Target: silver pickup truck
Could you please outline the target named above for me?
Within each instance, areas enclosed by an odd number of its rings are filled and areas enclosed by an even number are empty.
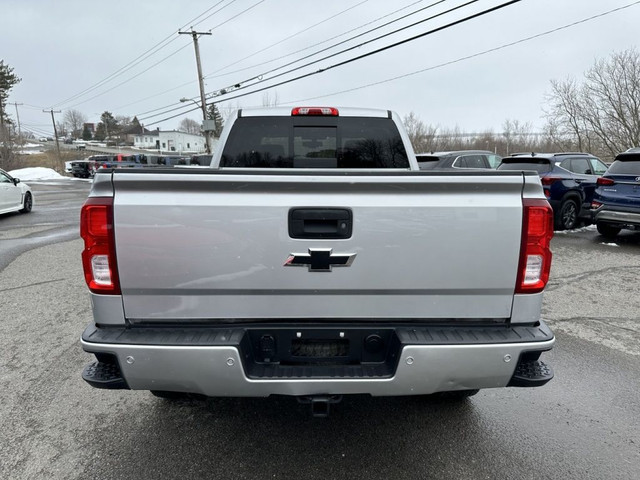
[[[316,415],[323,415],[343,394],[418,395],[446,392],[447,398],[464,398],[484,388],[541,385],[552,379],[553,371],[538,358],[553,347],[554,335],[540,318],[543,290],[549,277],[553,215],[535,172],[493,171],[420,171],[398,115],[385,110],[302,107],[240,110],[227,123],[209,169],[118,169],[98,171],[81,215],[84,273],[90,290],[94,319],[82,334],[82,347],[97,359],[83,370],[83,378],[94,387],[149,390],[162,398],[190,392],[210,396],[246,396],[293,395],[311,404]]]

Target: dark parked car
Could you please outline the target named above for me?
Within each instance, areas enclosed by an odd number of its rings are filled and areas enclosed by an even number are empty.
[[[596,157],[587,153],[563,153],[543,154],[530,153],[526,154],[516,154],[503,158],[498,170],[533,170],[539,173],[544,192],[554,211],[554,224],[556,230],[574,229],[581,220],[587,223],[591,223],[591,204],[596,186],[596,181],[607,169],[607,165]]]
[[[603,176],[598,179],[592,205],[592,217],[596,224],[599,233],[608,238],[613,238],[623,229],[640,229],[640,151],[619,154]]]
[[[97,170],[101,166],[98,162],[91,160],[79,160],[71,162],[71,172],[74,177],[83,178],[92,178]]]
[[[461,151],[437,152],[415,154],[420,170],[461,169],[492,169],[497,167],[500,163],[501,157],[489,151],[475,150],[465,150]]]

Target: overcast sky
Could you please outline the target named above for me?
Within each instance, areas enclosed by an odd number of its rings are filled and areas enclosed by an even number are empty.
[[[23,81],[11,91],[9,102],[17,102],[23,128],[42,134],[52,132],[50,116],[41,109],[77,109],[95,123],[106,109],[115,115],[138,116],[148,128],[175,129],[182,118],[202,119],[197,110],[162,122],[179,111],[165,113],[162,107],[175,108],[181,97],[199,97],[193,41],[190,36],[176,33],[193,25],[197,31],[212,31],[199,39],[206,92],[214,92],[235,84],[246,86],[239,94],[320,69],[434,29],[506,2],[497,0],[483,0],[334,57],[269,81],[276,74],[302,65],[298,62],[281,71],[267,72],[425,7],[434,6],[305,60],[304,64],[467,3],[463,1],[409,0],[224,0],[156,1],[1,0],[0,57]],[[402,117],[412,111],[426,123],[472,132],[490,129],[500,133],[505,118],[533,123],[535,130],[543,127],[544,94],[550,91],[550,79],[579,78],[598,59],[637,46],[640,3],[633,0],[526,0],[355,62],[268,90],[270,102],[277,98],[279,104],[378,107],[397,111]],[[221,109],[263,105],[265,93],[261,92],[219,103]],[[605,16],[485,54],[481,53],[628,5],[633,6]],[[422,70],[423,72],[371,86],[359,88]],[[15,106],[9,105],[8,112],[15,117]],[[444,65],[475,54],[481,55]],[[262,80],[246,81],[262,74]]]

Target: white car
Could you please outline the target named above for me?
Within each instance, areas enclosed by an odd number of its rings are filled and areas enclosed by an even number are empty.
[[[25,213],[31,212],[33,204],[33,195],[30,188],[27,184],[20,182],[19,178],[14,178],[0,168],[0,214],[18,211]]]

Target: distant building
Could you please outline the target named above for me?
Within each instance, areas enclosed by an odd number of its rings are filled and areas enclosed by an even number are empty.
[[[140,126],[131,126],[121,131],[121,139],[125,142],[130,145],[135,145],[135,137],[138,136],[144,137],[146,135],[157,133]]]
[[[83,130],[86,129],[90,132],[92,136],[96,133],[95,132],[96,127],[95,123],[84,123],[83,126]]]
[[[204,136],[177,131],[161,131],[157,130],[144,134],[134,135],[133,145],[137,148],[155,150],[163,152],[190,153],[202,153],[206,151],[206,145]]]
[[[135,135],[133,141],[134,147],[142,149],[160,150],[159,135],[159,130],[154,131],[148,131],[148,133],[140,134]]]

